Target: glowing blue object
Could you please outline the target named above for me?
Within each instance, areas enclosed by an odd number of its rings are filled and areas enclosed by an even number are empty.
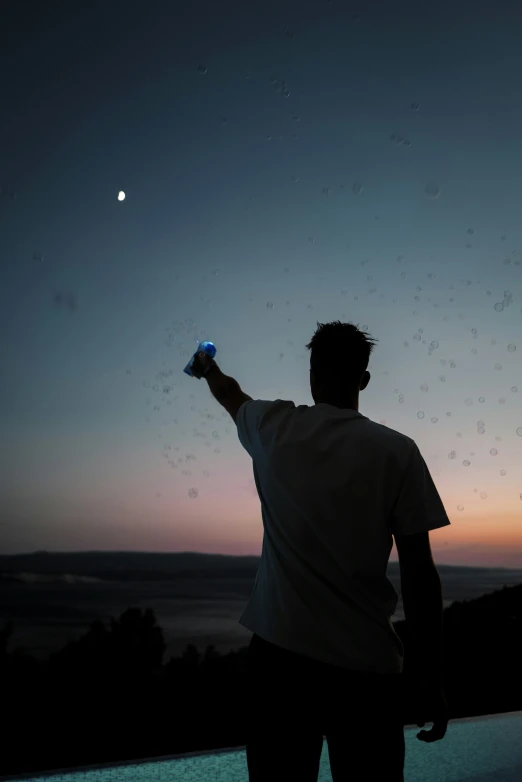
[[[196,357],[199,352],[203,352],[207,355],[212,359],[215,357],[217,350],[215,346],[212,342],[208,341],[204,341],[199,343],[196,351],[189,362],[186,366],[183,371],[188,375],[194,377],[193,373],[191,368]]]

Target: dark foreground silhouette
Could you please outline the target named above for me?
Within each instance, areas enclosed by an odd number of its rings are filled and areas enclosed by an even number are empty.
[[[119,619],[112,619],[109,628],[100,621],[93,622],[86,634],[43,661],[19,650],[8,650],[13,624],[9,621],[0,632],[0,686],[3,723],[0,774],[14,774],[245,745],[245,716],[253,706],[244,685],[246,647],[221,656],[211,645],[201,654],[194,645],[188,645],[183,654],[164,663],[165,641],[152,609],[128,608]],[[505,588],[472,601],[456,602],[444,610],[445,666],[445,687],[451,719],[522,710],[522,585]],[[407,621],[393,623],[405,646],[405,678],[408,674],[408,645]],[[404,724],[413,724],[416,720],[406,697]]]

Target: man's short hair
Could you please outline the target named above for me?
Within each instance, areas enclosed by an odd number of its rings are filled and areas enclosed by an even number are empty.
[[[314,375],[317,382],[333,393],[340,393],[357,388],[363,375],[367,368],[372,350],[377,341],[366,332],[361,330],[354,324],[336,321],[325,324],[317,323],[317,328],[310,342],[305,347],[311,351],[310,360],[310,368]]]

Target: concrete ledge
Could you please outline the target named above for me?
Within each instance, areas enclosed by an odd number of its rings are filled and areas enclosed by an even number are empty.
[[[33,773],[26,773],[18,775],[0,776],[0,782],[7,782],[11,780],[21,780],[45,778],[58,774],[87,772],[104,769],[137,765],[155,762],[165,762],[178,760],[186,758],[233,753],[245,752],[245,745],[241,746],[204,750],[172,755],[134,759],[84,766],[62,768]],[[507,717],[522,716],[522,710],[490,715],[482,715],[449,720],[450,724],[479,722]],[[419,730],[418,725],[406,725],[404,730]]]

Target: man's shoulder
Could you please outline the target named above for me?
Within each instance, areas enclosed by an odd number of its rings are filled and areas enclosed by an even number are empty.
[[[394,448],[401,453],[410,453],[416,446],[415,441],[410,437],[402,432],[393,429],[385,424],[377,422],[367,418],[366,423],[370,432],[377,438],[381,439],[383,443],[386,443],[390,448]]]
[[[253,404],[258,406],[259,409],[263,411],[263,413],[273,413],[283,411],[287,411],[296,409],[296,406],[294,402],[290,400],[275,399],[275,400],[260,400],[253,400]]]
[[[278,418],[278,414],[294,410],[296,405],[291,401],[278,399],[274,400],[258,399],[252,399],[242,404],[241,411],[241,415],[237,417],[240,425],[242,421],[246,422],[255,423],[255,429],[265,428]]]

